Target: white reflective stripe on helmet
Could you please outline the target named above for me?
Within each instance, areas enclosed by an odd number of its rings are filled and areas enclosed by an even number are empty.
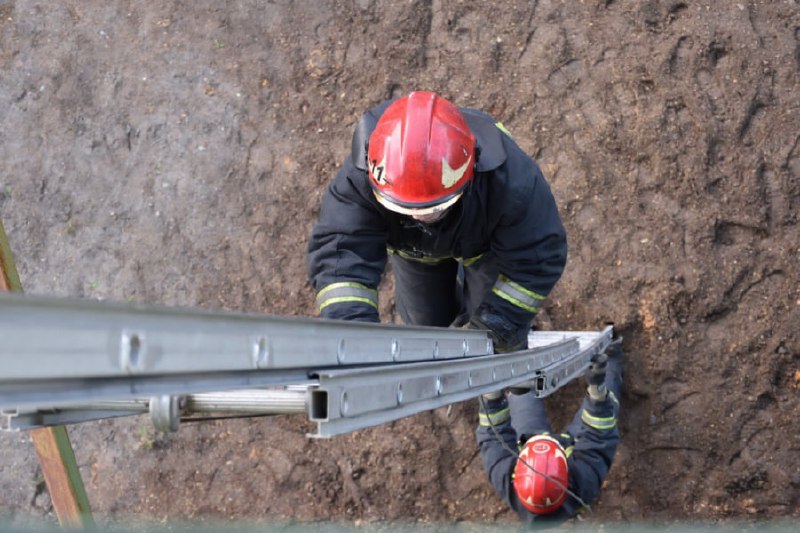
[[[493,293],[516,306],[526,310],[532,313],[536,313],[546,297],[533,291],[526,289],[519,284],[512,281],[507,277],[501,274],[495,284],[492,290]]]
[[[441,203],[435,205],[422,208],[412,208],[404,207],[394,203],[390,200],[380,195],[377,191],[373,190],[373,194],[379,203],[389,210],[401,214],[411,216],[418,216],[432,214],[446,210],[458,201],[462,195],[462,192],[449,199]]]
[[[365,303],[373,307],[378,308],[378,298],[377,291],[357,282],[336,282],[328,285],[318,292],[316,299],[320,311],[329,305],[339,303],[351,303],[356,302]]]

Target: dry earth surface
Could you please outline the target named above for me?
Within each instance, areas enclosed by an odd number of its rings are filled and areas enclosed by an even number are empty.
[[[628,362],[620,451],[592,521],[775,519],[800,517],[800,388],[800,292],[798,218],[800,199],[800,4],[795,1],[455,1],[191,1],[137,2],[0,0],[0,211],[24,286],[31,293],[314,317],[313,296],[305,277],[305,246],[323,191],[349,150],[351,130],[361,113],[384,99],[418,89],[434,90],[463,106],[480,108],[497,116],[544,170],[558,201],[570,240],[569,264],[547,307],[541,327],[565,330],[599,329],[611,321],[624,336]],[[92,507],[101,523],[147,520],[457,521],[515,523],[484,477],[473,437],[477,406],[465,403],[331,440],[308,440],[305,417],[281,417],[186,425],[178,434],[156,435],[145,418],[95,422],[69,428]],[[28,435],[0,435],[0,511],[14,525],[41,518],[53,522],[52,509]],[[566,421],[576,407],[582,388],[575,382],[547,402],[555,421]],[[395,321],[389,275],[381,299],[384,321]]]

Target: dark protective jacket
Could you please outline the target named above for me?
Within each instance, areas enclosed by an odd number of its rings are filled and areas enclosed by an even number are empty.
[[[574,434],[551,435],[561,443],[567,453],[568,461],[569,490],[578,495],[588,506],[596,499],[613,460],[620,438],[617,422],[619,403],[615,395],[611,391],[605,401],[592,401],[588,395],[584,398],[580,413],[581,422]],[[562,522],[571,518],[580,511],[581,505],[573,496],[569,496],[562,506],[552,513],[545,515],[537,515],[527,510],[519,500],[513,486],[512,474],[518,458],[502,444],[514,451],[532,435],[518,435],[512,426],[507,399],[503,397],[481,403],[479,421],[476,435],[485,469],[492,484],[497,492],[524,522]],[[492,429],[491,424],[500,436],[502,443]]]
[[[379,118],[391,102],[385,102],[367,112],[356,127],[352,143],[352,154],[344,163],[323,197],[319,220],[311,234],[308,251],[309,278],[317,294],[321,315],[326,318],[379,322],[377,290],[389,252],[410,260],[433,263],[452,258],[470,267],[486,260],[497,261],[499,278],[484,302],[487,308],[519,328],[528,329],[534,315],[561,275],[566,261],[567,248],[565,232],[549,187],[536,163],[520,149],[500,124],[484,113],[469,109],[460,109],[476,139],[477,160],[474,179],[462,196],[442,220],[426,225],[385,209],[374,197],[366,168],[367,141]]]

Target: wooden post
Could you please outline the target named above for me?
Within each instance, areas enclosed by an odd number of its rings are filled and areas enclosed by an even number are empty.
[[[61,527],[93,529],[95,526],[83,483],[65,426],[55,426],[34,430],[30,432],[54,508]],[[0,291],[9,291],[22,292],[22,288],[1,219],[0,221]]]
[[[22,287],[15,267],[2,222],[0,218],[0,291],[9,291],[22,292]]]

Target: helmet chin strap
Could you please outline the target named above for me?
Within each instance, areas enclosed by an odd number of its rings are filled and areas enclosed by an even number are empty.
[[[519,453],[508,446],[506,442],[502,438],[490,418],[488,420],[490,427],[501,446],[513,455],[534,473],[541,476],[547,480],[553,483],[566,492],[570,496],[576,500],[580,505],[591,513],[592,511],[591,507],[576,494],[558,480],[552,477],[547,474],[536,469],[526,461],[520,457]],[[482,396],[480,396],[479,400],[484,411],[486,411],[486,407]]]
[[[462,196],[467,196],[471,194],[473,188],[478,176],[478,164],[480,157],[481,150],[480,146],[476,142],[474,149],[473,177],[465,187],[464,187]]]

